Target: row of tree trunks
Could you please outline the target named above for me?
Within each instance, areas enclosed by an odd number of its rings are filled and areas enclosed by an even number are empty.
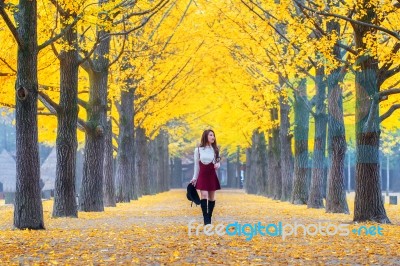
[[[268,185],[267,166],[267,151],[266,142],[264,134],[265,133],[254,131],[252,137],[252,148],[248,149],[246,154],[247,158],[246,160],[247,164],[246,166],[247,176],[245,183],[245,191],[248,193],[262,195],[267,196]]]
[[[137,175],[139,178],[139,185],[142,195],[150,195],[169,190],[170,178],[170,172],[168,148],[168,136],[165,131],[161,131],[153,140],[149,140],[144,134],[144,129],[138,127],[136,138],[138,147],[136,157],[135,155],[136,162],[135,169],[137,169]]]
[[[230,156],[226,159],[227,163],[227,187],[232,188],[240,188],[241,181],[241,177],[242,165],[240,161],[240,147],[238,147],[236,152],[235,154]]]
[[[178,157],[174,157],[170,159],[170,163],[171,171],[170,169],[171,177],[171,188],[181,188],[182,186],[183,181],[182,178],[182,159]]]
[[[254,176],[255,170],[255,162],[251,160],[254,158],[254,152],[252,148],[247,148],[246,151],[246,174],[244,182],[244,189],[246,193],[252,194],[256,194],[257,188],[256,189],[255,174]]]

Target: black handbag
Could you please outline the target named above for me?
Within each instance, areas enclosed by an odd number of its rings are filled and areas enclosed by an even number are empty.
[[[191,201],[191,208],[193,203],[193,201],[196,205],[200,205],[200,198],[195,187],[192,183],[189,183],[187,187],[187,193],[186,195],[188,200]]]

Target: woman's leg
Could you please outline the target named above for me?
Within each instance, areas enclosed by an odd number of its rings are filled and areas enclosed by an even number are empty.
[[[200,190],[201,198],[201,199],[209,199],[208,196],[209,198],[209,194],[208,191],[202,190]]]
[[[215,200],[215,191],[208,191],[208,200],[213,201]]]
[[[215,203],[215,191],[208,191],[208,200],[209,198],[208,205],[208,211],[207,216],[208,214],[207,221],[209,223],[211,223],[212,214],[214,209]]]
[[[200,203],[203,215],[204,223],[204,225],[208,224],[208,208],[207,203],[208,195],[207,191],[201,190],[200,191],[201,199]]]

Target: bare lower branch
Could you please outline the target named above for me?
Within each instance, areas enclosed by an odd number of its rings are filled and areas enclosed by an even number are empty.
[[[2,61],[12,72],[17,73],[17,71],[9,64],[8,64],[6,60],[0,57],[0,61]]]
[[[38,97],[39,99],[52,114],[57,115],[57,113],[59,110],[59,105],[52,100],[44,93],[40,91],[38,93]],[[77,125],[78,129],[79,129],[82,131],[87,132],[88,127],[87,126],[87,125],[82,119],[78,118]]]
[[[395,104],[391,106],[387,112],[380,116],[380,122],[381,122],[390,116],[395,110],[400,109],[400,104]]]
[[[381,91],[377,94],[379,94],[379,99],[381,100],[385,100],[387,99],[389,95],[396,94],[400,93],[400,88],[393,88],[391,89],[386,90],[382,91]]]
[[[38,93],[38,97],[40,101],[44,104],[49,111],[55,114],[58,112],[59,112],[59,108],[58,104],[54,102],[51,98],[44,93],[40,91]]]
[[[79,98],[78,99],[78,104],[87,110],[88,110],[88,106],[89,108],[88,102],[85,101]]]
[[[5,107],[11,108],[15,108],[15,105],[11,104],[10,104],[3,102],[0,101],[0,106]]]
[[[119,127],[119,123],[116,118],[112,116],[113,117],[111,117],[114,122],[117,126],[118,127]]]
[[[9,17],[5,10],[5,5],[4,0],[0,0],[0,15],[3,19],[14,37],[19,47],[22,47],[22,42],[18,34],[17,30],[15,26]]]
[[[0,72],[0,76],[14,76],[17,74],[13,73],[8,73]]]

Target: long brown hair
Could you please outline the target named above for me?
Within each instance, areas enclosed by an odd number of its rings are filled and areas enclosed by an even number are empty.
[[[207,145],[208,141],[208,135],[211,131],[213,133],[215,138],[214,143],[211,144],[212,148],[213,147],[216,160],[216,162],[219,162],[221,158],[220,157],[219,153],[219,149],[217,145],[217,141],[216,138],[215,133],[212,129],[208,129],[203,132],[201,139],[200,147],[205,147]]]

